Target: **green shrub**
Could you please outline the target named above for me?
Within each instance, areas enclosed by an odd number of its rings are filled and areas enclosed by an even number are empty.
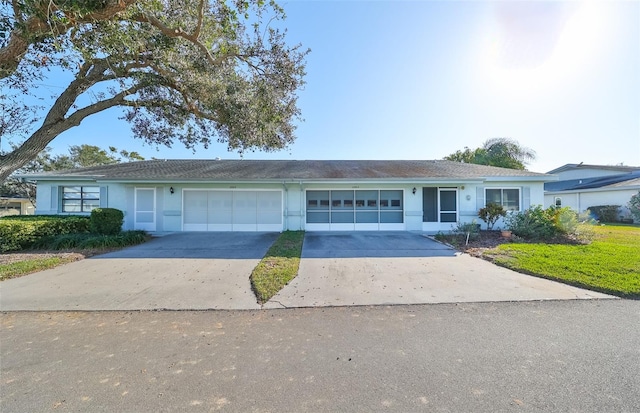
[[[551,211],[553,207],[546,210],[539,205],[530,208],[524,211],[510,214],[506,217],[505,222],[506,228],[510,230],[516,236],[526,239],[548,239],[552,238],[556,235],[556,231],[554,221],[554,212]]]
[[[551,207],[553,208],[549,208],[549,213],[553,213],[554,225],[557,233],[565,235],[575,234],[579,224],[578,217],[575,211],[567,207],[561,208]],[[555,209],[555,212],[551,211]]]
[[[465,238],[468,236],[470,240],[479,237],[480,233],[480,226],[474,219],[472,222],[468,223],[457,222],[455,226],[452,225],[451,234],[457,236],[461,236]]]
[[[502,205],[494,203],[488,203],[485,207],[480,209],[478,213],[478,217],[484,221],[487,225],[487,230],[492,230],[495,223],[500,217],[506,217],[506,212]]]
[[[125,247],[142,243],[146,241],[149,235],[144,231],[124,231],[119,234],[113,235],[104,235],[87,233],[79,234],[67,234],[50,237],[45,237],[39,240],[34,244],[34,248],[49,250],[84,249],[99,249]]]
[[[89,230],[89,218],[81,216],[39,216],[20,216],[0,219],[0,252],[14,251],[32,247],[34,243],[42,238],[50,237],[67,234],[80,233],[87,233]]]
[[[584,238],[590,233],[587,229],[588,223],[581,223],[577,214],[568,207],[560,208],[554,206],[544,209],[540,206],[535,206],[518,213],[509,214],[505,221],[507,229],[511,230],[515,235],[524,239],[535,240],[552,240],[559,237]]]
[[[620,205],[601,205],[599,206],[593,206],[588,208],[595,216],[598,221],[603,222],[618,222],[619,218]]]
[[[633,195],[627,205],[630,211],[636,222],[640,222],[640,190],[637,194]]]
[[[91,211],[90,220],[91,225],[90,226],[91,232],[103,235],[114,235],[121,232],[124,216],[123,212],[114,208],[96,208]]]

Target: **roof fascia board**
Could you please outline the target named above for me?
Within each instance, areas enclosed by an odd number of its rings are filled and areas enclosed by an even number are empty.
[[[24,181],[98,181],[100,178],[100,176],[72,176],[58,175],[54,176],[48,175],[17,175],[16,177]]]
[[[108,184],[111,183],[115,184],[119,183],[126,184],[130,183],[151,184],[191,184],[214,183],[242,184],[251,183],[275,183],[279,184],[286,183],[356,183],[369,184],[373,183],[420,184],[458,183],[471,184],[481,184],[484,182],[503,182],[524,181],[539,182],[556,181],[559,179],[554,176],[522,176],[465,178],[459,177],[431,178],[404,178],[400,179],[396,178],[358,179],[345,178],[327,179],[313,179],[297,178],[229,180],[213,179],[173,179],[169,178],[147,179],[135,179],[131,178],[123,179],[104,178],[100,176],[39,176],[23,175],[22,179],[37,181],[90,181]]]
[[[500,182],[519,181],[523,181],[544,182],[557,181],[559,180],[557,176],[549,175],[542,175],[538,176],[515,176],[501,177],[486,177],[485,180],[487,182]]]
[[[559,190],[551,191],[545,190],[544,194],[554,195],[561,194],[570,194],[594,192],[622,191],[633,190],[640,190],[640,185],[632,185],[623,187],[617,186],[607,186],[598,188],[580,189]]]
[[[276,179],[226,180],[204,179],[195,180],[173,179],[142,180],[138,179],[96,179],[96,182],[108,184],[128,184],[132,183],[149,184],[194,184],[213,183],[236,184],[246,184],[250,183],[257,184],[282,184],[317,183],[328,184],[343,183],[366,184],[378,183],[393,184],[428,184],[449,183],[480,184],[485,181],[482,179],[463,179],[453,178],[431,179],[414,178],[402,179],[308,179],[289,178],[285,179]]]

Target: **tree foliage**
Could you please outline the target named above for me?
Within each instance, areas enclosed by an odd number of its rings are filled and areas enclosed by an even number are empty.
[[[85,144],[70,146],[68,154],[50,155],[50,148],[47,148],[39,154],[32,160],[16,171],[17,174],[21,174],[56,171],[84,167],[113,164],[114,163],[144,160],[144,158],[134,151],[130,152],[125,150],[120,150],[115,147],[111,146],[106,150],[96,146]],[[0,195],[4,197],[8,197],[27,198],[36,206],[36,189],[35,184],[18,179],[14,174],[6,179],[0,186]]]
[[[482,220],[487,224],[487,229],[492,230],[497,220],[502,217],[505,217],[507,212],[502,205],[495,203],[489,203],[478,211],[478,217]]]
[[[494,166],[512,169],[525,170],[525,165],[536,158],[535,151],[522,146],[514,140],[507,138],[493,138],[484,142],[482,146],[473,150],[467,147],[445,157],[444,159],[454,161],[476,164]]]
[[[638,191],[638,193],[633,195],[627,205],[631,214],[636,222],[640,222],[640,191]]]
[[[0,9],[0,68],[1,106],[22,108],[1,131],[0,138],[9,138],[18,143],[14,151],[0,155],[0,180],[35,158],[57,136],[78,125],[89,116],[117,106],[123,110],[122,118],[130,122],[134,136],[152,145],[162,144],[169,146],[178,141],[190,148],[218,141],[241,153],[248,150],[278,150],[286,147],[294,140],[295,123],[300,117],[296,94],[303,85],[306,50],[286,44],[285,33],[276,26],[284,17],[284,11],[272,0],[3,0]],[[53,96],[46,96],[52,89],[44,86],[48,78],[64,79],[65,73],[69,80],[63,90]],[[30,113],[28,100],[36,98],[51,102],[41,114]],[[12,119],[22,119],[21,126],[35,121],[31,128],[18,127]]]

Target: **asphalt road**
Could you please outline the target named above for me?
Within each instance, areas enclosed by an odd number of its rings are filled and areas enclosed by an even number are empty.
[[[213,311],[6,313],[0,314],[1,412],[170,412],[179,411],[276,412],[348,412],[371,411],[419,412],[639,412],[640,402],[640,302],[623,300],[560,301],[451,304],[434,305],[234,311]]]

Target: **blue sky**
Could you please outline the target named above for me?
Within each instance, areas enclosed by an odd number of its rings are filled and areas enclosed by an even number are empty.
[[[296,142],[287,150],[273,153],[246,153],[244,159],[439,159],[466,146],[475,148],[491,137],[509,137],[536,151],[539,158],[527,168],[542,173],[567,163],[640,165],[640,1],[613,2],[581,2],[383,1],[290,1],[282,4],[288,17],[285,22],[291,43],[299,42],[312,50],[308,57],[306,86],[298,99],[305,121],[298,126]],[[147,146],[133,138],[126,122],[118,120],[119,112],[111,110],[86,120],[81,126],[58,137],[51,145],[55,153],[65,152],[69,145],[85,143],[137,151],[147,158],[240,158],[220,143],[194,153],[176,142],[173,148]]]

